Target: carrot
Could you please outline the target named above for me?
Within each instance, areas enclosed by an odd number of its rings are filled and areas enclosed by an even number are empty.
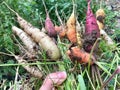
[[[86,23],[85,32],[86,34],[90,34],[94,31],[96,31],[97,34],[96,35],[98,38],[100,35],[99,30],[96,19],[90,7],[90,4],[91,0],[88,0],[88,6],[86,16],[87,14],[86,19]]]
[[[65,26],[61,19],[59,15],[57,9],[57,5],[55,8],[56,15],[61,25],[59,26],[55,26],[55,29],[58,34],[60,37],[61,38],[65,37],[66,35],[67,30],[66,25]]]
[[[76,25],[76,31],[77,43],[80,49],[81,47],[82,49],[82,39],[81,28],[80,24],[77,19],[76,22],[77,20]]]
[[[17,13],[6,4],[6,5],[10,10],[16,14],[17,18],[17,20],[21,28],[23,28],[24,31],[29,35],[30,35],[31,38],[40,45],[41,49],[42,47],[44,51],[45,50],[47,54],[51,59],[56,60],[60,58],[61,54],[60,55],[60,50],[59,49],[55,43],[49,36],[42,32],[39,32],[41,31],[37,28],[33,26],[31,25],[33,24],[31,24],[25,20],[21,17],[19,17],[21,16]]]
[[[46,29],[49,36],[52,37],[56,37],[57,36],[57,32],[55,30],[54,25],[51,19],[50,18],[49,14],[46,7],[44,0],[42,0],[43,4],[45,8],[46,14],[45,26],[45,30]]]
[[[61,27],[63,26],[55,26],[55,29],[58,34],[60,37],[61,38],[65,37],[66,33],[67,30],[64,28]]]
[[[101,29],[100,31],[101,37],[105,40],[108,45],[113,45],[115,43],[113,41],[105,31]]]
[[[37,67],[29,66],[27,61],[23,59],[19,56],[15,56],[17,55],[14,56],[16,60],[17,60],[19,64],[22,64],[23,68],[24,68],[33,76],[37,78],[41,79],[43,75],[42,74],[42,73]]]
[[[12,30],[18,37],[19,35],[19,37],[25,45],[30,53],[35,55],[35,52],[36,54],[38,47],[37,49],[37,44],[33,41],[31,37],[27,35],[24,31],[19,28],[15,26],[12,26]]]
[[[96,11],[96,15],[97,23],[99,27],[100,31],[102,29],[104,29],[104,23],[105,13],[103,9],[101,9],[103,8],[99,9]]]
[[[68,39],[73,43],[76,43],[77,42],[76,33],[76,22],[75,9],[74,0],[73,2],[73,10],[71,15],[67,21],[67,30],[66,34]]]
[[[41,47],[42,48],[45,50],[50,58],[56,60],[59,58],[60,58],[60,52],[57,46],[51,38],[44,33],[42,31],[41,33],[39,29],[34,27],[29,23],[23,19],[19,19],[18,21],[21,27],[23,27],[25,32],[29,34],[38,44],[39,42],[39,44]]]
[[[90,52],[92,48],[94,43],[95,43],[96,39],[100,37],[100,33],[96,18],[95,17],[90,7],[90,4],[91,0],[88,0],[88,6],[86,16],[86,22],[85,29],[84,40],[85,38],[84,43],[84,49],[88,52]]]
[[[84,64],[90,63],[92,66],[93,62],[92,60],[95,60],[93,59],[95,59],[93,55],[92,57],[91,55],[92,59],[91,61],[90,56],[90,54],[82,50],[78,47],[71,47],[67,52],[67,54],[73,62],[74,62],[76,59],[79,63]]]
[[[103,9],[101,8],[97,10],[96,13],[97,24],[98,24],[100,30],[100,34],[102,38],[106,41],[108,45],[113,45],[115,43],[113,41],[109,36],[104,30],[104,23],[105,13]]]

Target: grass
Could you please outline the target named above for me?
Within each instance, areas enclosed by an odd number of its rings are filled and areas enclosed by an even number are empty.
[[[68,50],[70,43],[67,39],[62,40],[58,37],[57,43],[62,55],[61,59],[55,62],[46,62],[48,59],[45,53],[43,52],[40,54],[35,63],[30,61],[29,64],[31,66],[37,66],[42,72],[44,76],[44,77],[48,74],[52,72],[59,71],[63,71],[63,70],[67,72],[67,80],[61,86],[57,86],[59,90],[97,90],[101,87],[101,83],[98,74],[97,70],[100,71],[100,78],[101,76],[103,82],[107,80],[111,75],[119,64],[120,64],[120,46],[116,45],[120,43],[115,43],[114,48],[112,48],[106,45],[106,44],[103,40],[101,41],[99,46],[101,50],[102,54],[98,57],[98,62],[92,67],[86,66],[78,63],[75,70],[71,72],[70,69],[74,68],[74,63],[70,60],[66,54],[67,49]],[[25,90],[30,90],[30,88],[26,85],[30,86],[36,90],[38,90],[41,85],[43,80],[38,80],[38,79],[31,76],[20,66],[23,64],[18,64],[15,59],[11,56],[7,50],[8,50],[18,55],[22,52],[18,49],[18,44],[13,37],[11,29],[12,24],[13,25],[17,25],[18,27],[14,13],[8,10],[6,6],[1,2],[0,5],[0,16],[1,14],[0,21],[0,44],[0,53],[1,51],[0,55],[0,69],[1,67],[0,74],[1,72],[0,79],[0,89],[5,90],[13,86],[13,85],[17,87],[21,85],[27,89]],[[42,26],[40,23],[40,17],[43,24],[44,23],[45,17],[45,12],[42,3],[41,5],[41,0],[34,0],[36,1],[30,0],[19,0],[21,1],[15,0],[5,0],[6,3],[28,21],[37,27],[42,28]],[[65,22],[71,13],[72,11],[72,2],[69,0],[58,0],[60,1],[52,0],[48,0],[48,2],[46,2],[48,8],[50,12],[50,15],[54,23],[58,25],[60,24],[55,14],[55,4],[59,5],[58,6],[59,13],[62,19]],[[77,4],[77,10],[79,21],[81,21],[85,24],[85,19],[86,1],[84,0],[76,0]],[[106,14],[106,25],[109,26],[109,29],[115,29],[115,25],[111,22],[116,14],[110,11],[105,8]],[[115,89],[120,86],[120,75],[116,75],[110,82],[106,88],[113,90],[117,90]],[[94,12],[99,8],[94,5],[95,4],[95,0],[93,0],[92,4],[92,8]],[[120,33],[118,29],[113,36],[111,37],[113,40],[117,33]],[[10,74],[11,78],[10,80],[6,77],[9,76],[9,71],[13,71]],[[22,44],[22,43],[17,37],[18,41]],[[26,80],[28,82],[25,84]],[[27,78],[28,75],[28,80]]]

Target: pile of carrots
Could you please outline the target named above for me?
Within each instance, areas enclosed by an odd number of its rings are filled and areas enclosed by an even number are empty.
[[[90,63],[91,65],[94,64],[95,58],[93,54],[92,50],[95,49],[94,45],[98,38],[100,38],[101,32],[104,28],[104,23],[105,13],[103,9],[99,9],[96,13],[96,18],[92,11],[90,7],[91,0],[87,0],[87,7],[86,18],[85,31],[83,34],[82,32],[80,24],[77,19],[77,15],[76,14],[74,0],[73,1],[73,9],[72,13],[65,24],[63,24],[61,19],[59,20],[61,24],[60,26],[54,25],[46,8],[44,0],[41,1],[43,2],[45,9],[46,13],[46,17],[44,25],[47,34],[43,32],[39,29],[35,27],[31,24],[25,20],[17,13],[9,7],[7,6],[9,9],[15,13],[17,17],[17,21],[19,24],[20,28],[13,26],[12,29],[15,34],[19,36],[19,37],[22,41],[26,47],[26,48],[31,56],[32,55],[36,56],[38,52],[39,48],[43,49],[51,60],[59,60],[61,56],[61,52],[60,52],[59,48],[56,43],[52,38],[56,39],[58,35],[61,39],[62,39],[66,37],[70,42],[71,43],[71,47],[69,49],[66,53],[73,62],[76,61],[82,64],[85,64]],[[103,35],[105,36],[104,38],[106,39],[106,33]],[[108,40],[108,37],[107,38]]]

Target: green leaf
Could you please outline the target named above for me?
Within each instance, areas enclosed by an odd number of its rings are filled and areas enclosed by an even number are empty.
[[[86,90],[86,88],[83,77],[80,75],[78,75],[78,81],[80,86],[80,90]]]

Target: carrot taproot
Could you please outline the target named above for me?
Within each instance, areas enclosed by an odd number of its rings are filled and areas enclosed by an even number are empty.
[[[97,39],[98,38],[100,37],[100,33],[96,18],[93,13],[90,7],[91,0],[87,0],[88,2],[87,10],[86,17],[85,33],[84,36],[84,49],[88,52],[90,52],[93,46],[93,45]]]
[[[76,43],[77,42],[76,33],[76,22],[75,9],[74,0],[73,3],[73,10],[71,15],[67,21],[67,25],[66,23],[67,26],[67,30],[66,34],[68,39],[73,43]]]
[[[77,19],[76,22],[77,20],[76,25],[76,31],[77,43],[80,49],[81,47],[82,49],[82,37],[81,30],[82,32],[81,28],[82,29],[79,22],[78,21]]]
[[[12,26],[12,30],[18,37],[19,35],[19,37],[22,41],[30,53],[35,55],[38,49],[37,47],[39,47],[37,45],[30,36],[27,35],[24,31],[19,28],[15,26]]]
[[[56,37],[57,36],[57,32],[55,30],[54,25],[50,17],[45,4],[44,0],[42,0],[46,13],[45,28],[46,29],[49,36],[52,37]]]
[[[85,64],[90,63],[92,66],[93,62],[92,60],[95,60],[94,56],[90,56],[90,54],[82,50],[78,47],[71,47],[67,52],[67,54],[74,63],[75,59],[76,61],[82,64]],[[91,57],[91,58],[90,59],[90,57]]]
[[[60,58],[61,54],[59,49],[55,43],[49,36],[44,33],[40,31],[41,30],[35,27],[24,19],[16,12],[12,9],[6,4],[5,4],[8,8],[9,9],[13,12],[14,12],[17,17],[17,20],[21,28],[23,28],[23,29],[34,41],[40,45],[40,49],[41,48],[46,51],[47,55],[52,59],[54,60],[58,60]]]
[[[28,72],[33,76],[37,78],[41,79],[43,75],[41,71],[36,67],[28,65],[29,63],[21,57],[19,56],[14,55],[15,59],[17,60],[19,64],[22,64],[23,68],[25,68],[27,71]]]

